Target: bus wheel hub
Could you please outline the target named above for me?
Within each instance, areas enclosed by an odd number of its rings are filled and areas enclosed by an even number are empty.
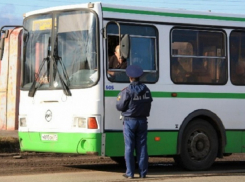
[[[210,143],[208,137],[203,133],[199,133],[195,132],[197,133],[193,133],[189,139],[190,144],[188,148],[189,153],[193,159],[194,158],[196,160],[200,160],[205,158],[208,154],[210,149]]]

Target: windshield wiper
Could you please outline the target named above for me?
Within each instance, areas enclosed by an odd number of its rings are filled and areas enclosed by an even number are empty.
[[[71,93],[69,87],[69,78],[65,67],[62,61],[62,59],[58,54],[58,37],[56,37],[54,48],[54,52],[53,59],[54,57],[53,66],[53,77],[55,81],[56,75],[58,73],[59,78],[65,95],[70,96],[71,96]],[[38,72],[35,76],[35,78],[29,90],[28,96],[33,98],[36,92],[36,90],[44,83],[39,79],[42,78],[44,78],[47,73],[47,80],[49,83],[50,67],[50,63],[51,51],[50,46],[51,48],[51,41],[49,36],[49,38],[47,52],[47,57],[43,59],[43,60],[39,68]],[[40,76],[40,74],[45,64],[46,61],[47,63],[47,69],[41,77]],[[62,69],[64,78],[65,78],[66,82],[64,80],[58,68],[58,64],[60,64]],[[38,84],[37,82],[38,80]]]
[[[54,56],[53,69],[53,75],[54,81],[56,77],[56,73],[58,73],[59,78],[65,95],[70,96],[72,95],[69,88],[70,82],[69,84],[69,79],[64,63],[62,61],[62,56],[61,58],[58,54],[58,36],[56,36],[56,38],[54,48],[54,53],[53,58]],[[62,69],[62,72],[65,79],[65,82],[58,68],[58,65],[59,63]]]
[[[50,40],[50,36],[49,38],[47,50],[47,57],[43,59],[43,60],[40,66],[37,74],[35,74],[35,77],[33,82],[29,90],[28,96],[30,97],[34,97],[36,91],[43,83],[40,79],[40,73],[42,69],[45,64],[46,61],[47,63],[47,69],[41,77],[42,78],[44,78],[47,73],[47,79],[49,83],[49,78],[50,62],[50,57],[51,51],[50,49],[51,45]],[[37,82],[38,80],[38,84]]]

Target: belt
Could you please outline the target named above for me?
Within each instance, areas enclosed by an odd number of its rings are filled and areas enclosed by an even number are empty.
[[[127,117],[129,116],[124,116],[124,120],[142,120],[140,119],[145,120],[148,118],[145,116],[139,116],[131,117],[133,116]]]

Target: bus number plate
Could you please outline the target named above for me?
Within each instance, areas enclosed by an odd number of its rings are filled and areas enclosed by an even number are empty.
[[[56,134],[42,134],[41,136],[41,140],[46,141],[57,141],[58,139],[58,135]]]

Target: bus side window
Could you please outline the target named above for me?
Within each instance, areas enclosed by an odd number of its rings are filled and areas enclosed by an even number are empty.
[[[231,32],[230,41],[230,56],[231,78],[231,82],[235,85],[245,85],[245,45],[244,40],[245,42],[245,32],[241,31],[236,31],[236,30]]]
[[[175,80],[175,73],[172,68],[171,74],[171,78],[174,83],[179,84],[183,83],[188,84],[225,84],[226,82],[227,74],[225,49],[225,44],[223,40],[225,39],[225,34],[221,31],[214,31],[195,29],[187,29],[177,28],[172,30],[171,57],[171,63],[175,61],[174,59],[178,58],[179,63],[188,74],[183,75],[181,80]],[[182,79],[186,77],[189,78]]]
[[[157,61],[157,47],[156,49],[157,41],[157,29],[153,26],[146,25],[128,24],[120,24],[121,30],[121,35],[128,34],[130,41],[130,49],[128,58],[125,60],[128,65],[139,65],[143,70],[143,74],[140,80],[143,82],[154,83],[158,80]],[[108,42],[107,43],[107,73],[114,72],[116,76],[108,74],[107,75],[108,80],[115,82],[130,82],[126,74],[126,67],[120,68],[109,68],[109,57],[113,55],[115,47],[119,44],[118,35],[118,29],[116,24],[108,24],[107,27]]]

